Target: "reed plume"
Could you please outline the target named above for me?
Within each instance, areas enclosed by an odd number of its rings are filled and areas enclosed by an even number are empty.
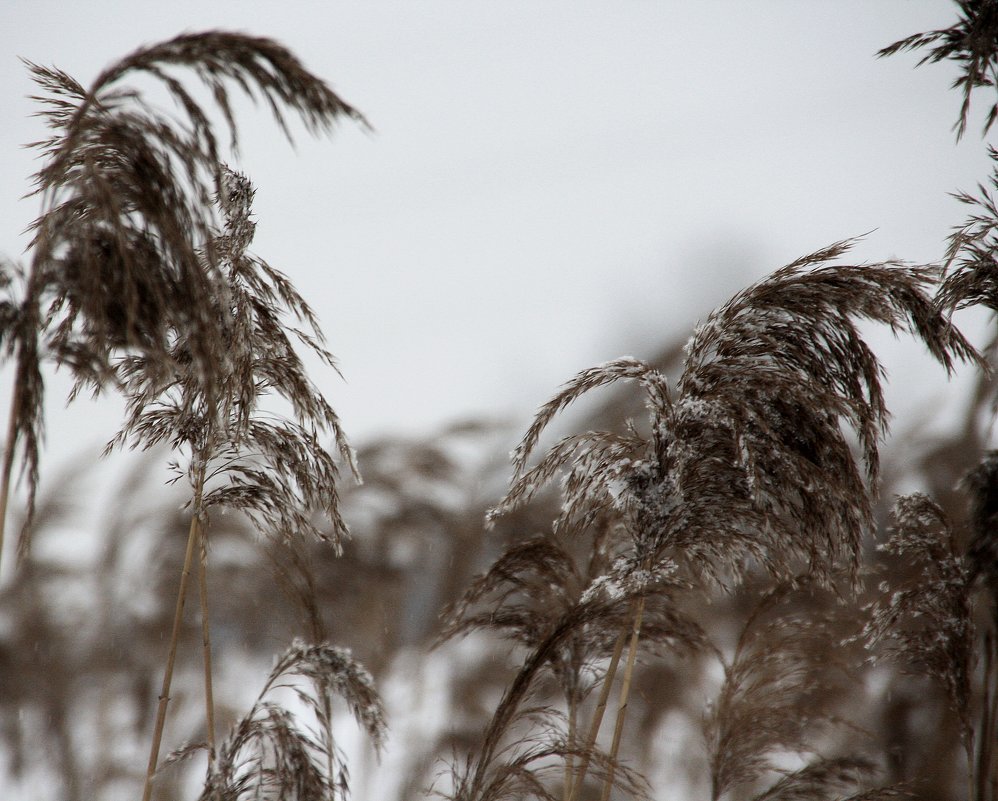
[[[920,338],[932,355],[950,371],[957,360],[979,360],[977,353],[927,295],[938,279],[938,270],[892,263],[850,266],[828,264],[846,252],[852,242],[843,241],[797,260],[734,297],[699,326],[689,342],[675,400],[663,375],[641,361],[626,357],[580,373],[539,410],[513,455],[514,475],[508,493],[490,515],[492,520],[525,502],[561,473],[564,502],[554,526],[556,533],[585,527],[601,516],[611,517],[628,550],[619,576],[594,580],[624,587],[642,587],[676,570],[714,582],[737,580],[756,563],[778,580],[795,581],[800,572],[826,585],[843,568],[856,584],[862,536],[872,528],[880,442],[888,424],[879,361],[861,336],[856,320],[869,319]],[[532,468],[527,465],[551,419],[585,393],[621,380],[638,381],[644,392],[649,434],[643,437],[632,424],[622,433],[601,431],[570,435],[557,442]],[[647,601],[645,591],[634,595],[628,624],[621,628],[605,683],[612,682],[627,637],[630,641],[610,762],[612,771]],[[863,468],[842,429],[843,423],[856,434]],[[598,714],[592,725],[589,746],[594,744],[601,720]]]
[[[18,454],[34,510],[46,360],[70,367],[78,390],[122,391],[127,403],[124,427],[108,448],[172,448],[174,480],[188,487],[183,512],[155,510],[165,536],[150,538],[139,554],[164,554],[151,585],[179,567],[178,521],[188,537],[176,602],[157,592],[115,606],[136,582],[125,547],[151,525],[134,507],[135,484],[116,496],[96,581],[81,564],[49,565],[28,550],[30,527],[22,532],[23,567],[2,596],[24,598],[0,633],[4,695],[0,734],[14,744],[13,771],[30,760],[30,731],[20,715],[37,715],[55,746],[48,770],[61,774],[67,798],[85,798],[89,753],[75,744],[91,707],[124,706],[127,765],[107,748],[104,784],[137,777],[131,746],[139,729],[154,729],[144,793],[180,794],[157,769],[177,651],[196,636],[183,617],[187,597],[197,585],[204,652],[204,740],[174,753],[170,763],[208,756],[201,799],[346,799],[350,776],[334,737],[334,712],[343,705],[380,753],[386,718],[372,679],[348,651],[327,644],[326,619],[356,631],[387,669],[402,646],[421,642],[438,599],[450,597],[494,545],[479,534],[481,481],[439,436],[430,448],[383,444],[369,450],[377,480],[353,499],[372,536],[350,546],[356,559],[334,570],[323,560],[347,542],[339,480],[358,469],[338,418],[305,369],[304,354],[336,369],[313,311],[284,275],[252,254],[254,189],[246,177],[226,167],[211,119],[220,115],[237,147],[232,90],[263,100],[289,137],[296,117],[311,134],[359,114],[270,40],[207,32],[143,48],[102,73],[88,89],[60,70],[30,64],[48,128],[35,188],[42,205],[25,267],[0,261],[0,353],[13,362],[15,385],[0,487],[0,521]],[[952,236],[942,268],[885,263],[840,266],[850,240],[805,256],[740,292],[695,328],[674,381],[663,366],[626,357],[583,371],[540,408],[513,455],[513,481],[487,519],[509,536],[496,559],[449,609],[440,639],[486,634],[521,659],[506,676],[494,649],[476,654],[473,670],[440,681],[454,695],[491,672],[466,707],[488,702],[482,732],[450,739],[460,748],[441,794],[462,801],[650,797],[624,739],[629,704],[643,711],[639,740],[658,743],[663,710],[694,716],[709,661],[723,670],[717,694],[703,719],[707,791],[715,801],[878,801],[903,797],[904,787],[875,787],[882,754],[843,747],[841,714],[857,667],[845,629],[876,525],[881,446],[887,430],[883,367],[863,335],[867,321],[915,338],[950,372],[959,361],[985,362],[951,322],[958,310],[975,305],[998,311],[996,172],[979,192],[956,195],[972,212]],[[867,677],[875,716],[899,706],[903,715],[929,707],[872,694],[881,677],[894,690],[897,670],[929,675],[947,694],[968,763],[967,801],[996,801],[998,782],[994,745],[998,719],[998,457],[990,453],[965,481],[973,507],[966,527],[922,494],[898,499],[883,550],[896,570],[882,578],[864,633],[878,669]],[[216,737],[209,617],[220,597],[208,580],[231,533],[263,541],[308,635],[281,654],[247,715]],[[896,42],[881,54],[929,48],[921,63],[955,60],[963,99],[956,136],[965,133],[973,90],[995,86],[996,4],[967,1],[956,25]],[[546,448],[547,427],[580,397],[621,382],[638,384],[646,418],[623,421],[622,406]],[[248,583],[226,599],[255,648],[282,635],[280,614],[263,621],[246,600],[272,590],[256,556],[229,569]],[[77,586],[96,584],[100,598],[83,613],[95,630],[86,639],[60,621]],[[154,721],[151,658],[172,609],[173,627]],[[132,76],[158,84],[179,110],[168,116],[129,86]],[[696,672],[671,671],[673,656],[695,662]],[[59,518],[41,497],[37,522]],[[601,736],[604,719],[615,713],[612,735]],[[944,725],[934,742],[956,741]],[[960,753],[939,747],[948,766]]]
[[[283,47],[268,39],[215,31],[185,35],[140,49],[104,70],[87,89],[60,69],[27,64],[40,90],[41,116],[53,133],[36,144],[45,162],[35,176],[35,193],[42,198],[43,211],[34,224],[26,289],[5,324],[6,349],[16,360],[12,406],[0,490],[8,489],[16,448],[20,443],[28,493],[29,518],[38,477],[38,449],[42,433],[43,359],[70,366],[80,388],[89,385],[95,392],[114,382],[113,357],[137,353],[159,377],[170,376],[177,331],[187,337],[187,356],[209,391],[225,330],[215,311],[227,288],[214,245],[213,201],[222,153],[209,114],[178,74],[187,71],[205,88],[228,125],[232,149],[239,143],[230,95],[233,88],[267,104],[283,133],[290,137],[289,113],[299,118],[311,133],[328,131],[339,118],[363,119]],[[140,76],[157,81],[181,112],[179,120],[152,105],[123,79]]]
[[[660,373],[635,359],[622,359],[581,373],[540,410],[514,454],[514,478],[508,493],[492,514],[499,515],[524,502],[565,468],[563,520],[579,520],[599,509],[617,510],[626,517],[625,527],[639,558],[669,552],[698,574],[714,579],[741,573],[752,558],[775,576],[790,578],[804,565],[810,573],[827,578],[839,565],[855,572],[862,532],[871,528],[873,493],[879,470],[879,443],[888,423],[881,382],[883,367],[862,337],[856,320],[868,319],[917,337],[948,371],[959,360],[980,361],[973,347],[935,306],[927,292],[938,280],[938,269],[894,264],[843,266],[828,264],[849,250],[848,240],[801,258],[734,297],[699,326],[689,342],[675,401]],[[559,411],[590,390],[620,380],[636,380],[644,386],[651,434],[596,432],[572,435],[561,440],[531,469],[526,466],[544,428]],[[864,467],[860,468],[840,424],[848,425],[856,434]]]
[[[214,508],[234,509],[246,515],[263,535],[287,542],[306,536],[329,542],[337,552],[347,531],[339,512],[336,484],[339,467],[320,442],[320,433],[331,433],[341,457],[359,479],[354,461],[334,411],[308,377],[295,345],[308,349],[330,366],[334,364],[312,310],[283,274],[247,252],[256,228],[250,216],[254,191],[246,177],[227,169],[221,173],[217,197],[226,225],[212,241],[225,290],[210,300],[223,337],[214,346],[217,358],[210,378],[200,369],[194,353],[198,341],[196,332],[175,331],[169,362],[174,375],[165,377],[160,366],[149,364],[149,355],[125,356],[115,367],[127,404],[125,425],[109,447],[127,444],[147,449],[165,442],[187,461],[178,471],[192,485],[191,523],[149,764],[145,797],[150,795],[167,707],[180,625],[195,548],[200,552],[199,579],[205,660],[206,714],[209,733],[209,758],[214,759],[214,723],[206,583],[209,516]],[[283,419],[265,408],[266,402],[277,398],[291,408],[291,419]],[[306,324],[307,330],[294,329],[286,318]],[[324,514],[326,522],[315,519],[316,512]]]
[[[998,622],[994,590],[996,567],[991,509],[995,487],[995,455],[991,452],[964,482],[972,494],[971,539],[962,545],[947,515],[934,501],[918,493],[897,498],[892,515],[890,536],[882,548],[912,570],[910,577],[885,577],[880,586],[880,599],[871,606],[871,616],[866,628],[869,647],[898,662],[906,672],[928,676],[943,689],[956,719],[967,762],[968,798],[985,801],[994,797],[998,768],[994,763],[998,676],[998,650],[995,633]]]
[[[952,88],[961,90],[962,102],[957,122],[953,126],[959,141],[966,131],[973,91],[980,88],[995,87],[998,76],[998,6],[990,0],[955,0],[959,10],[958,21],[950,27],[911,35],[880,50],[877,55],[881,57],[928,48],[928,52],[918,61],[917,66],[948,60],[956,63],[961,74],[953,81]],[[987,134],[998,115],[998,101],[989,108],[983,128],[983,134]]]
[[[296,641],[278,657],[260,693],[246,715],[236,723],[219,749],[218,758],[210,762],[200,801],[235,801],[265,797],[295,799],[299,801],[345,801],[349,796],[349,772],[331,736],[330,710],[337,699],[341,699],[377,749],[382,749],[386,732],[383,707],[368,672],[344,649]],[[289,688],[318,724],[314,731],[300,723],[292,712],[267,697],[280,688]],[[171,763],[184,760],[203,749],[203,744],[183,747],[170,756]],[[297,679],[307,680],[308,687],[302,687]]]
[[[954,534],[945,513],[926,496],[917,493],[898,498],[893,511],[889,540],[883,546],[885,550],[910,562],[919,572],[903,586],[881,585],[882,600],[875,604],[867,633],[872,645],[885,642],[887,653],[908,663],[916,664],[944,686],[953,709],[959,718],[961,735],[966,747],[971,747],[973,735],[970,713],[971,672],[974,658],[975,634],[970,605],[968,572],[955,543]]]
[[[541,692],[542,678],[552,677],[567,711],[563,735],[547,737],[548,757],[560,757],[566,765],[562,796],[567,797],[576,779],[575,764],[597,767],[597,775],[612,783],[616,777],[613,761],[597,749],[595,743],[579,733],[582,703],[601,682],[601,663],[612,658],[620,629],[629,625],[635,601],[645,600],[642,649],[648,652],[694,653],[708,646],[706,635],[675,599],[689,587],[668,571],[638,581],[626,557],[613,554],[609,527],[596,524],[589,533],[592,539],[581,552],[577,542],[590,536],[563,537],[546,534],[511,544],[490,569],[473,581],[459,603],[449,612],[441,637],[445,639],[480,631],[491,632],[528,650],[523,667],[509,687],[483,736],[483,745],[462,798],[485,798],[484,777],[504,770],[505,759],[519,760],[517,726],[538,715],[538,706],[527,704]],[[549,723],[551,733],[561,728],[562,723]],[[625,771],[625,785],[633,781],[633,776]],[[601,697],[597,706],[606,707],[607,697]],[[540,740],[529,740],[534,747]]]

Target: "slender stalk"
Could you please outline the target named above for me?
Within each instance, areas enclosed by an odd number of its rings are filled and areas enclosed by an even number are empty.
[[[191,522],[175,611],[169,648],[159,700],[157,715],[143,792],[142,801],[150,801],[152,792],[152,781],[157,768],[158,758],[164,726],[178,643],[188,583],[192,566],[194,547],[199,537],[198,517],[196,513]]]
[[[332,706],[330,700],[330,693],[326,682],[324,680],[321,687],[322,693],[323,714],[325,718],[324,723],[324,735],[326,739],[325,749],[327,777],[330,788],[334,788],[334,747],[332,721]]]
[[[196,515],[192,524],[197,524],[200,546],[199,593],[202,631],[207,741],[209,765],[213,765],[216,757],[216,747],[215,724],[212,673],[212,661],[208,599],[207,576],[208,559],[207,554],[207,539],[203,528]]]
[[[641,630],[645,600],[643,596],[638,600],[635,610],[627,660],[621,688],[617,714],[606,778],[602,794],[601,801],[606,801],[609,797],[613,783],[616,762],[627,710],[628,700]]]
[[[603,683],[597,705],[587,738],[586,743],[579,766],[579,772],[572,786],[572,791],[569,797],[569,801],[577,801],[586,777],[591,757],[604,715],[610,691],[626,640],[626,632],[622,632],[617,639]]]
[[[2,471],[0,475],[0,565],[2,565],[2,560],[11,477],[17,441],[17,421],[19,414],[20,401],[19,382],[15,382],[14,392],[12,398],[4,449]]]
[[[574,686],[569,691],[568,704],[568,721],[567,738],[568,752],[565,759],[564,774],[563,801],[569,801],[572,792],[574,771],[575,770],[574,751],[576,740],[577,716],[577,694]]]

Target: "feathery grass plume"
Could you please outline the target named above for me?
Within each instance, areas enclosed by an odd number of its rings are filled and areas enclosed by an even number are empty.
[[[528,798],[544,801],[561,801],[564,796],[564,789],[558,781],[561,776],[560,762],[569,754],[578,759],[586,755],[592,760],[594,777],[603,782],[610,778],[609,763],[607,756],[571,745],[559,737],[554,727],[534,735],[526,735],[498,753],[484,782],[476,786],[477,777],[470,761],[462,766],[451,765],[449,770],[452,786],[449,792],[436,794],[455,801],[474,799],[478,801],[512,801]],[[641,801],[651,798],[647,784],[639,774],[621,765],[613,774],[612,781],[624,797]]]
[[[964,223],[954,229],[948,240],[945,262],[946,273],[937,293],[937,305],[949,314],[958,310],[979,305],[994,312],[998,312],[998,213],[994,193],[998,188],[998,150],[989,145],[988,153],[992,163],[992,172],[986,186],[979,183],[976,195],[961,190],[953,196],[971,210]],[[985,350],[992,359],[998,345],[997,333]],[[991,377],[983,376],[982,381]]]
[[[220,747],[217,759],[210,763],[200,801],[236,801],[263,797],[309,801],[346,800],[349,796],[349,772],[331,735],[332,728],[327,716],[336,698],[341,698],[378,751],[383,747],[386,731],[383,707],[370,676],[352,657],[349,651],[324,644],[307,644],[296,640],[278,659],[263,688],[247,715],[236,724]],[[280,688],[290,688],[298,700],[315,719],[316,727],[303,726],[296,715],[266,697]],[[200,744],[182,748],[170,756],[171,763],[184,760],[206,747]],[[306,679],[311,686],[306,690],[295,679]]]
[[[363,122],[362,117],[301,64],[288,50],[268,39],[215,31],[185,35],[135,51],[100,74],[88,89],[61,70],[27,64],[42,92],[42,116],[53,133],[38,144],[45,162],[35,177],[35,192],[42,197],[43,211],[34,224],[29,279],[14,331],[17,367],[4,469],[7,483],[16,447],[20,441],[31,506],[36,485],[43,385],[39,364],[48,357],[73,368],[78,389],[89,383],[96,392],[112,378],[110,363],[116,352],[139,353],[157,376],[169,376],[175,331],[187,336],[187,355],[209,391],[214,367],[226,354],[217,346],[226,339],[215,309],[227,290],[212,242],[212,201],[221,151],[208,113],[177,73],[193,72],[228,125],[233,150],[238,142],[230,95],[232,87],[267,104],[285,135],[290,136],[287,113],[297,114],[311,133],[327,130],[342,116]],[[180,119],[161,111],[121,81],[137,75],[157,81],[180,110]]]
[[[974,734],[971,712],[971,687],[975,656],[976,632],[971,611],[969,571],[957,548],[951,526],[944,512],[930,499],[920,493],[897,497],[892,514],[889,540],[881,546],[886,551],[906,560],[919,572],[899,587],[886,580],[880,584],[881,599],[873,603],[865,634],[871,649],[882,644],[888,657],[926,673],[944,687],[960,726],[960,734],[972,773]]]
[[[708,747],[713,801],[740,785],[751,784],[777,768],[772,758],[781,753],[813,753],[818,738],[830,725],[838,722],[834,706],[848,683],[848,673],[834,612],[824,612],[819,608],[793,608],[791,601],[800,599],[805,590],[815,590],[802,580],[795,589],[790,583],[780,584],[763,595],[741,631],[730,663],[724,663],[725,678],[717,698],[704,721],[704,731]],[[819,758],[792,779],[792,773],[758,797],[792,797],[797,788],[811,784],[816,791],[836,778],[851,784],[866,771],[859,770],[860,760],[830,761]]]
[[[109,448],[131,443],[147,449],[164,441],[190,455],[188,477],[205,490],[196,517],[217,506],[238,510],[249,516],[263,534],[286,540],[296,536],[310,536],[338,547],[347,530],[339,511],[336,483],[340,467],[320,442],[320,433],[331,434],[339,456],[356,479],[360,477],[337,415],[308,376],[297,347],[301,346],[335,369],[335,365],[313,312],[284,275],[247,252],[256,225],[250,220],[254,190],[246,177],[226,169],[222,177],[218,201],[225,215],[225,230],[213,241],[226,286],[223,294],[212,299],[215,317],[224,323],[224,337],[213,345],[221,357],[209,379],[202,374],[191,355],[194,344],[187,332],[178,332],[170,354],[175,373],[164,381],[143,355],[126,356],[117,367],[127,404],[125,424]],[[287,420],[266,409],[268,399],[287,403],[293,416]],[[308,330],[296,329],[287,318],[306,325]],[[316,510],[324,513],[329,525],[314,517]]]
[[[980,654],[982,658],[980,718],[977,733],[976,780],[978,797],[982,799],[998,794],[998,762],[994,754],[998,725],[998,566],[998,538],[995,533],[995,506],[996,466],[995,453],[986,453],[981,462],[965,479],[964,486],[972,496],[971,540],[964,555],[962,567],[966,572],[966,595],[972,594],[978,581],[989,599],[983,603],[990,608],[980,639]],[[959,309],[978,304],[998,313],[998,211],[993,194],[998,187],[998,151],[989,146],[989,152],[993,165],[988,187],[979,184],[977,196],[962,191],[955,196],[973,210],[967,220],[950,236],[947,257],[948,273],[938,295],[938,304],[950,314]],[[979,378],[977,396],[983,398],[990,397],[993,417],[997,400],[988,374]],[[994,334],[987,350],[992,360],[998,346],[998,334]],[[966,748],[969,721],[961,715],[961,724]],[[953,691],[947,681],[947,687],[952,701]],[[969,764],[974,765],[968,750]]]
[[[585,583],[572,556],[562,544],[549,537],[539,536],[511,545],[485,574],[477,577],[457,604],[447,612],[440,641],[477,630],[491,630],[527,648],[538,645],[556,619],[577,602]],[[567,711],[565,740],[570,749],[575,746],[579,707],[589,690],[584,674],[585,662],[605,650],[602,644],[584,643],[581,636],[573,636],[553,655],[548,666],[562,691]],[[573,777],[573,753],[564,753],[567,786]],[[591,564],[603,554],[602,548],[595,544]]]
[[[992,0],[955,0],[959,10],[958,22],[948,28],[915,34],[900,40],[878,51],[877,55],[883,57],[902,52],[930,48],[917,64],[936,63],[946,59],[953,61],[959,66],[961,74],[952,84],[952,89],[961,89],[963,100],[957,122],[953,126],[959,140],[966,131],[972,92],[979,87],[995,87],[998,74],[998,5]],[[985,135],[998,117],[998,101],[990,107],[983,129]]]
[[[932,303],[926,292],[938,279],[938,270],[892,263],[852,266],[830,265],[853,244],[848,239],[801,258],[742,292],[712,314],[690,339],[675,401],[662,374],[642,362],[626,357],[580,373],[540,410],[513,454],[514,476],[508,493],[490,515],[491,520],[523,503],[563,471],[563,505],[555,530],[587,524],[600,515],[614,515],[632,546],[628,562],[633,577],[677,564],[713,581],[743,574],[753,558],[775,577],[793,581],[803,567],[808,576],[830,584],[833,574],[845,566],[855,583],[862,534],[872,526],[872,505],[879,464],[879,441],[887,427],[879,361],[860,335],[857,319],[872,320],[917,336],[949,371],[957,359],[978,360],[975,350]],[[622,379],[639,381],[645,391],[650,435],[644,438],[630,425],[626,433],[590,432],[563,437],[533,468],[526,467],[543,431],[556,415],[583,394]],[[604,683],[610,685],[626,635],[631,641],[619,707],[614,749],[619,739],[645,602],[643,593],[631,609],[633,624],[623,629]],[[841,424],[855,430],[866,471],[861,470]]]
[[[889,263],[851,266],[828,264],[849,250],[851,239],[801,258],[740,293],[710,316],[691,337],[675,401],[660,373],[635,359],[623,359],[582,372],[541,409],[514,453],[514,478],[508,493],[492,513],[493,518],[521,504],[564,469],[565,520],[583,520],[600,510],[615,510],[627,518],[625,525],[639,554],[651,556],[669,551],[699,573],[714,578],[743,571],[745,558],[754,557],[776,576],[793,577],[804,560],[810,573],[827,578],[839,562],[855,572],[861,533],[871,525],[873,485],[878,477],[879,443],[888,419],[881,386],[882,366],[859,332],[857,319],[869,319],[920,338],[934,357],[950,371],[956,360],[978,360],[976,351],[925,294],[938,278],[937,269]],[[555,415],[585,392],[621,379],[637,380],[645,387],[652,434],[646,440],[635,433],[588,432],[563,438],[532,469],[525,468],[543,430]],[[856,432],[865,467],[865,477],[840,426],[843,422]]]
[[[666,377],[639,360],[624,358],[581,372],[540,410],[513,455],[514,477],[506,497],[487,515],[490,522],[526,501],[564,469],[568,471],[562,486],[564,499],[561,513],[554,523],[555,533],[582,530],[604,517],[631,542],[631,550],[617,563],[627,569],[613,585],[630,589],[613,595],[627,595],[631,602],[628,616],[621,622],[586,745],[586,753],[594,751],[606,702],[628,635],[631,641],[618,718],[624,716],[631,669],[638,645],[644,609],[656,576],[668,576],[676,565],[655,547],[656,531],[671,512],[675,495],[671,477],[661,468],[667,459],[669,432],[666,421],[671,405]],[[527,470],[527,463],[543,431],[556,414],[586,392],[622,379],[637,380],[645,390],[645,402],[651,418],[652,439],[647,443],[631,425],[626,434],[597,431],[565,437],[548,452],[534,468]],[[589,759],[584,758],[567,801],[575,801],[585,779]],[[617,753],[610,753],[611,766]]]
[[[212,241],[225,291],[210,300],[223,337],[213,345],[220,357],[210,377],[201,370],[194,355],[197,333],[176,330],[168,364],[174,372],[168,376],[144,354],[126,355],[115,368],[127,401],[125,425],[107,449],[130,442],[146,449],[166,441],[188,460],[176,478],[186,474],[192,489],[192,518],[150,758],[145,797],[149,798],[169,697],[176,647],[195,544],[200,547],[199,591],[204,631],[206,713],[209,731],[209,753],[214,754],[212,689],[206,587],[208,515],[217,506],[245,513],[263,535],[285,541],[308,536],[331,543],[337,552],[347,531],[339,512],[336,483],[339,467],[319,441],[319,432],[331,433],[341,457],[359,479],[353,457],[334,411],[308,377],[295,345],[311,351],[329,366],[335,366],[313,312],[284,275],[246,252],[256,230],[250,214],[254,190],[246,177],[225,168],[219,180],[218,201],[225,219],[225,229]],[[263,399],[280,400],[290,407],[292,420],[260,407]],[[286,317],[307,326],[307,331],[294,328]],[[328,524],[316,519],[316,512],[324,515]]]
[[[978,361],[977,352],[931,301],[926,292],[939,278],[936,269],[889,263],[850,266],[828,264],[849,250],[851,239],[801,258],[739,294],[709,318],[691,339],[672,424],[676,443],[671,453],[683,499],[676,543],[686,553],[711,565],[718,560],[737,571],[737,558],[753,555],[775,575],[789,578],[801,560],[810,574],[825,579],[838,562],[855,575],[862,533],[871,527],[874,493],[879,471],[879,442],[889,421],[881,387],[882,365],[861,336],[858,320],[871,320],[920,338],[934,358],[952,372],[955,359]],[[844,424],[855,432],[865,470],[861,470],[840,425]]]

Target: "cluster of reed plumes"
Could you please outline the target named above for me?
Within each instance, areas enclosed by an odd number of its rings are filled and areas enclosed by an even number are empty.
[[[357,472],[336,414],[305,372],[300,348],[333,365],[314,314],[283,274],[248,253],[256,227],[251,217],[254,190],[248,179],[224,165],[210,116],[177,72],[194,72],[230,129],[233,152],[238,141],[229,93],[233,86],[266,102],[289,137],[285,114],[293,111],[311,131],[329,129],[341,117],[363,118],[282,47],[269,40],[215,32],[183,36],[136,52],[102,72],[88,89],[57,69],[28,64],[44,96],[38,98],[52,137],[37,144],[45,160],[35,179],[44,210],[33,226],[29,268],[5,270],[6,289],[24,272],[21,293],[5,298],[2,342],[14,361],[14,391],[0,487],[0,520],[4,519],[11,474],[19,443],[29,496],[18,552],[28,552],[34,517],[45,359],[70,368],[79,388],[122,392],[128,406],[122,430],[109,445],[145,449],[167,442],[174,454],[174,479],[188,479],[190,524],[142,797],[152,798],[190,575],[196,571],[201,614],[208,774],[204,798],[232,798],[278,785],[318,799],[344,791],[344,772],[336,764],[331,725],[332,695],[342,692],[378,743],[384,728],[376,695],[352,659],[321,645],[295,645],[281,659],[266,687],[288,673],[311,678],[315,697],[306,693],[324,736],[317,738],[293,725],[286,714],[260,698],[223,746],[216,747],[207,569],[210,517],[217,509],[240,512],[263,536],[286,542],[315,537],[337,549],[346,531],[339,513],[336,481],[342,464]],[[157,80],[184,114],[179,122],[148,103],[123,81],[138,74]],[[319,440],[326,434],[335,442],[339,463]],[[286,418],[269,408],[275,399],[291,409]]]
[[[808,801],[949,797],[998,801],[998,453],[985,450],[994,404],[988,361],[952,322],[957,311],[977,305],[998,312],[998,212],[988,189],[959,196],[973,211],[951,239],[943,265],[843,264],[849,240],[803,257],[734,296],[659,360],[619,359],[582,372],[542,406],[513,453],[513,478],[502,496],[498,461],[468,462],[468,441],[491,449],[507,432],[484,425],[457,427],[431,443],[382,442],[353,455],[332,408],[306,373],[302,352],[334,365],[313,312],[283,274],[251,254],[253,186],[223,162],[210,117],[184,79],[200,80],[237,141],[228,92],[235,87],[266,100],[284,131],[289,111],[315,132],[359,114],[273,41],[208,32],[144,48],[103,72],[88,90],[58,70],[31,65],[52,132],[36,182],[43,204],[26,266],[4,262],[0,281],[0,340],[15,380],[0,490],[1,522],[17,460],[27,488],[16,566],[6,562],[0,602],[9,622],[0,634],[0,735],[10,779],[38,775],[31,752],[40,741],[54,797],[203,798],[342,799],[351,789],[351,755],[367,768],[363,785],[374,798],[441,796],[459,801],[691,798]],[[71,369],[79,389],[123,394],[126,420],[107,450],[168,451],[181,499],[153,509],[139,498],[147,476],[136,472],[100,525],[91,562],[66,564],[33,548],[74,518],[65,497],[36,496],[45,361]],[[927,442],[910,446],[924,458],[890,469],[883,367],[864,335],[869,323],[917,341],[948,372],[977,369],[981,376],[964,428],[944,458]],[[993,85],[998,55],[998,15],[991,3],[965,3],[957,26],[898,42],[884,54],[941,42],[927,60],[954,58],[966,67],[958,135],[965,130],[972,90]],[[541,447],[548,428],[581,396],[623,381],[637,384],[645,415],[621,394],[594,418],[606,422]],[[180,123],[145,102],[123,79],[138,73],[160,82],[182,111]],[[380,768],[344,742],[341,705],[383,763]],[[919,479],[946,497],[908,492],[884,509],[882,484]],[[410,740],[393,747],[386,723],[408,703]],[[260,694],[245,694],[236,666],[259,668]],[[444,685],[428,710],[413,699],[433,684]],[[183,611],[195,590],[200,610],[196,626]],[[375,677],[396,689],[386,704],[375,691]],[[161,760],[161,743],[176,729],[175,751]],[[261,666],[279,639],[283,648],[269,671]],[[200,757],[206,768],[194,787],[189,766]],[[150,746],[138,765],[136,739]]]

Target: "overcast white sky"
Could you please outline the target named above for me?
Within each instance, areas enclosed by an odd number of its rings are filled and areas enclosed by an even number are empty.
[[[159,4],[96,0],[81,3],[5,0],[0,8],[0,250],[16,257],[26,242],[19,234],[38,212],[35,200],[20,201],[35,165],[21,144],[41,137],[27,73],[17,57],[61,67],[86,84],[107,64],[138,46],[194,29],[225,28],[276,38],[368,116],[376,133],[343,127],[330,139],[287,145],[265,112],[242,114],[243,168],[258,186],[256,253],[289,274],[317,310],[347,380],[318,377],[355,442],[388,431],[426,432],[452,418],[479,415],[523,419],[578,369],[627,353],[647,358],[733,291],[784,263],[836,240],[872,231],[856,252],[856,259],[935,260],[963,211],[946,193],[973,187],[989,173],[978,120],[959,146],[950,130],[960,105],[945,64],[914,69],[914,56],[875,60],[875,50],[913,32],[952,25],[956,8],[946,0],[799,2],[586,1],[241,2],[172,0]],[[84,405],[63,415],[56,383],[49,426],[52,449],[110,437],[116,414]],[[0,403],[6,416],[10,370],[0,373]]]

